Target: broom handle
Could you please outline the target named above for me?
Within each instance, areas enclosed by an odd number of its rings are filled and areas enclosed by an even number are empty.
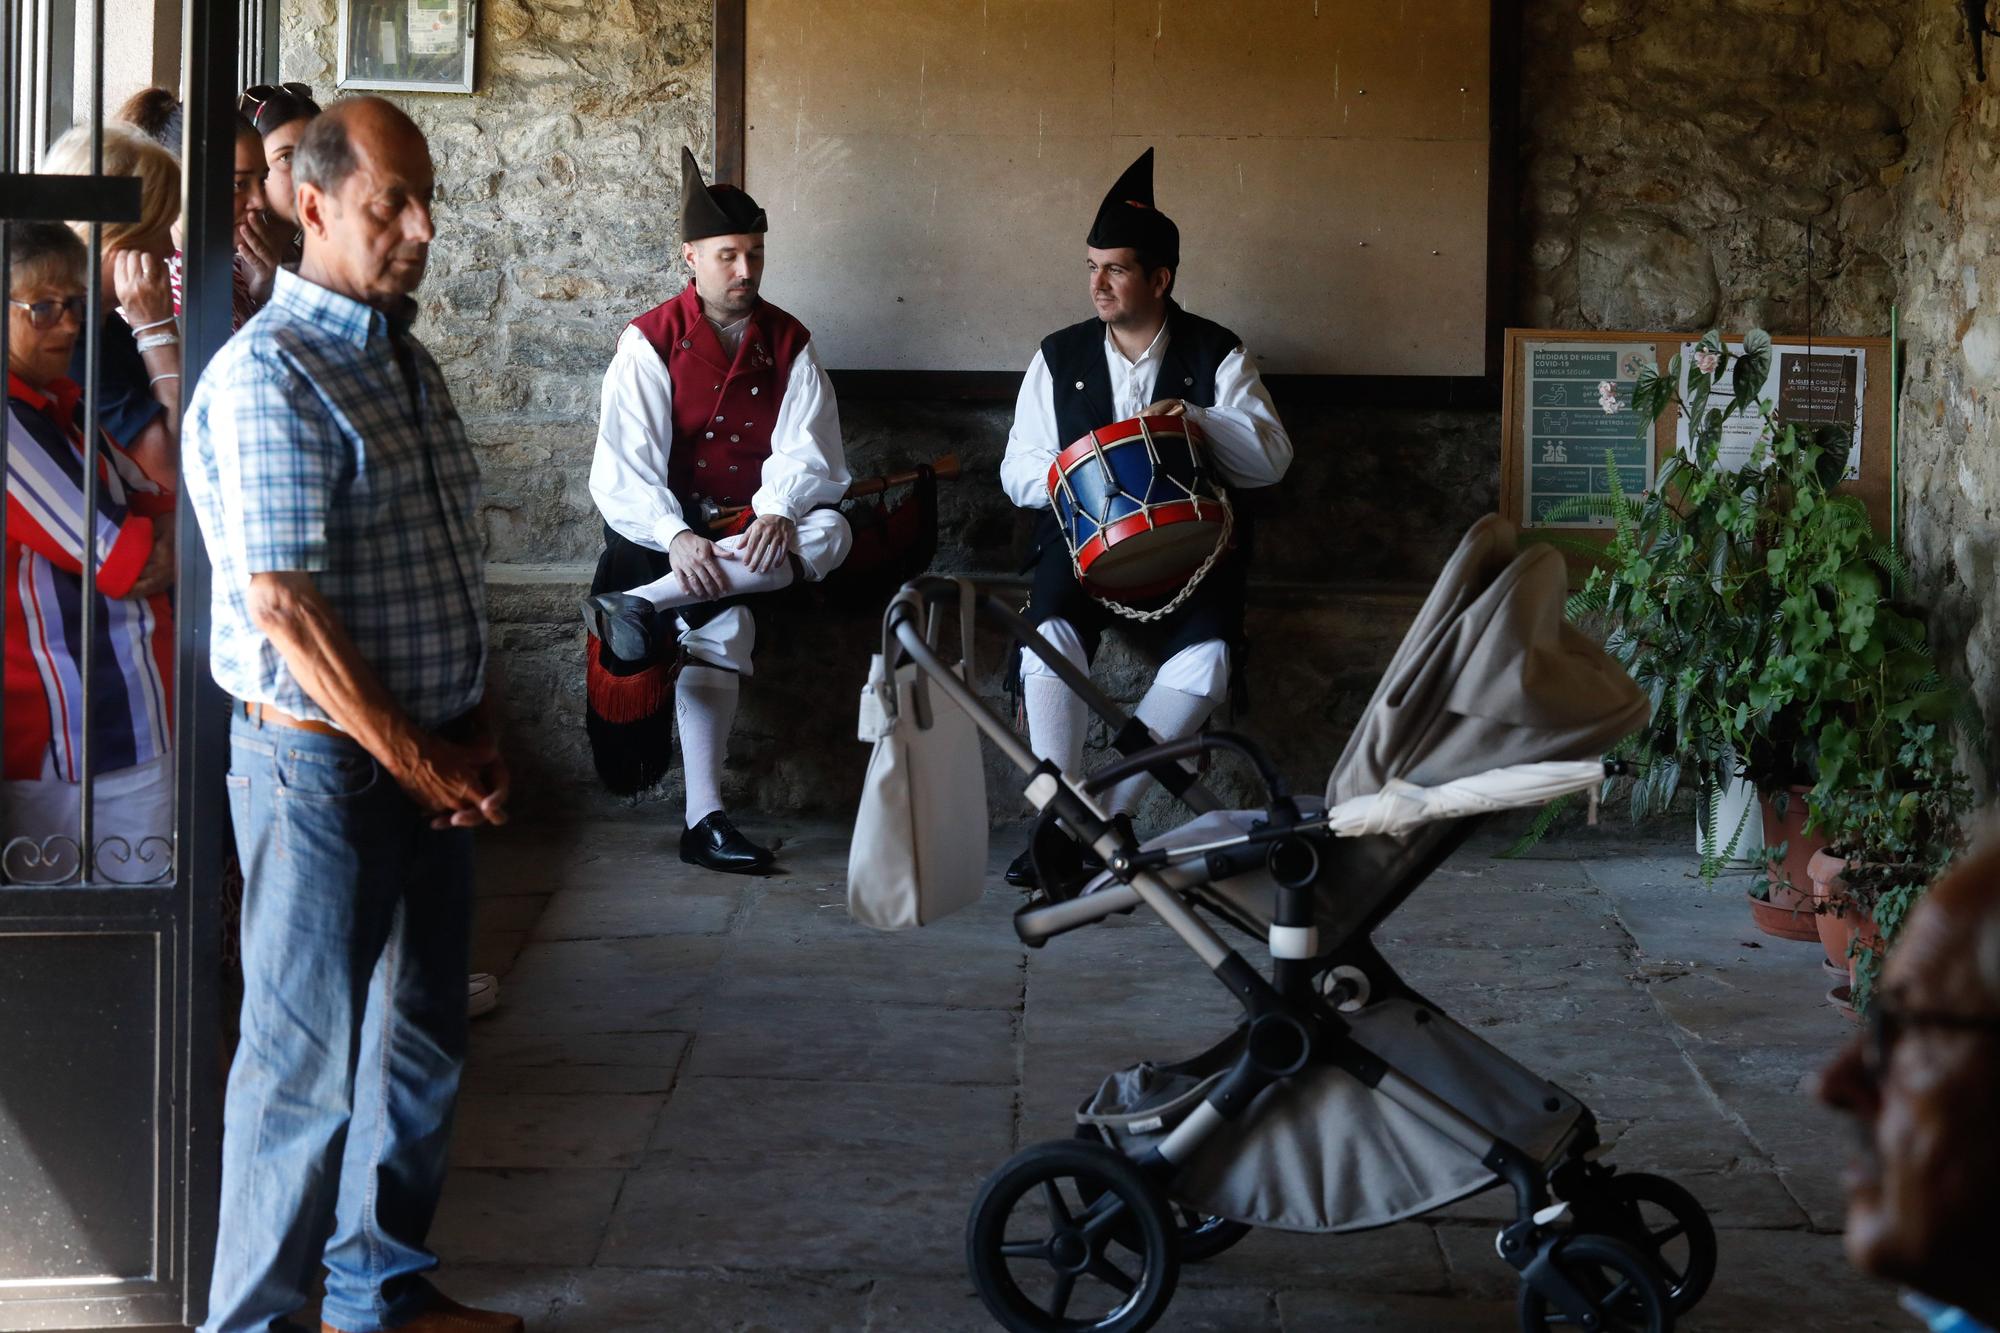
[[[891,488],[916,482],[922,473],[917,468],[858,480],[846,490],[844,498],[860,498],[877,494]],[[937,479],[948,480],[955,479],[961,474],[961,465],[958,455],[952,453],[943,456],[928,465],[931,472]],[[745,513],[749,506],[730,506],[716,510],[713,521],[718,523],[731,521]]]

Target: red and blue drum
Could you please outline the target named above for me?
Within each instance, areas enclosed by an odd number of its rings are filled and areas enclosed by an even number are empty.
[[[1151,597],[1174,593],[1185,586],[1228,538],[1228,503],[1208,467],[1200,426],[1179,416],[1153,416],[1124,420],[1091,432],[1064,449],[1048,471],[1052,512],[1068,547],[1076,575],[1087,591],[1100,596]]]

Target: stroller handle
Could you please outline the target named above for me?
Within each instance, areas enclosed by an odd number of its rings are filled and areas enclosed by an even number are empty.
[[[1186,807],[1200,814],[1224,808],[1219,799],[1162,755],[1149,733],[1098,688],[1087,674],[1054,649],[1036,628],[997,595],[981,591],[976,596],[977,612],[1010,636],[1026,652],[1032,653],[1108,726],[1114,746],[1122,753],[1121,777],[1146,769]],[[934,607],[962,605],[961,580],[939,575],[922,575],[903,584],[885,610],[885,639],[891,639],[962,707],[966,708],[979,730],[1023,773],[1034,773],[1040,761],[1007,724],[982,705],[931,650],[925,635],[927,612]],[[1145,759],[1138,767],[1124,768],[1133,758]]]

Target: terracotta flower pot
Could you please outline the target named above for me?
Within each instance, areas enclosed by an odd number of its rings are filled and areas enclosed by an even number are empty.
[[[1808,837],[1804,830],[1807,787],[1792,786],[1784,817],[1778,817],[1768,796],[1761,798],[1765,848],[1770,849],[1784,843],[1786,850],[1783,860],[1772,867],[1769,902],[1751,898],[1753,920],[1760,930],[1775,937],[1806,942],[1819,941],[1819,931],[1812,912],[1809,867],[1813,853],[1823,847],[1823,840]]]
[[[1858,928],[1857,912],[1851,907],[1840,908],[1834,905],[1844,887],[1841,877],[1846,865],[1845,860],[1823,849],[1814,853],[1809,862],[1817,934],[1829,962],[1845,973],[1849,972],[1851,948]]]

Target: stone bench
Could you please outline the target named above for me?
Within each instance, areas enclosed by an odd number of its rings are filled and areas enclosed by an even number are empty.
[[[1247,625],[1252,647],[1245,666],[1252,702],[1247,715],[1218,721],[1258,737],[1301,791],[1318,791],[1427,589],[1392,585],[1316,586],[1253,583]],[[854,809],[868,754],[854,734],[856,707],[871,653],[879,650],[879,617],[813,606],[766,630],[759,645],[757,673],[744,689],[724,787],[731,806],[742,810],[837,815]],[[588,562],[544,564],[504,563],[489,565],[493,645],[506,708],[518,807],[524,815],[574,817],[636,803],[671,801],[675,819],[682,792],[678,767],[660,786],[633,799],[613,797],[596,780],[584,731],[584,631],[577,608],[592,573]],[[1096,679],[1128,710],[1141,696],[1151,671],[1144,658],[1114,632],[1098,658]],[[1003,641],[989,630],[979,640],[979,686],[989,705],[1008,715],[1014,706],[1002,686]],[[990,802],[996,820],[1024,813],[1020,778],[986,746]],[[1017,577],[981,578],[982,585],[1008,596],[1023,597],[1026,584]],[[1102,725],[1093,720],[1086,758],[1092,766],[1102,760],[1106,739]],[[1239,795],[1248,790],[1239,773],[1217,772],[1216,784]]]

